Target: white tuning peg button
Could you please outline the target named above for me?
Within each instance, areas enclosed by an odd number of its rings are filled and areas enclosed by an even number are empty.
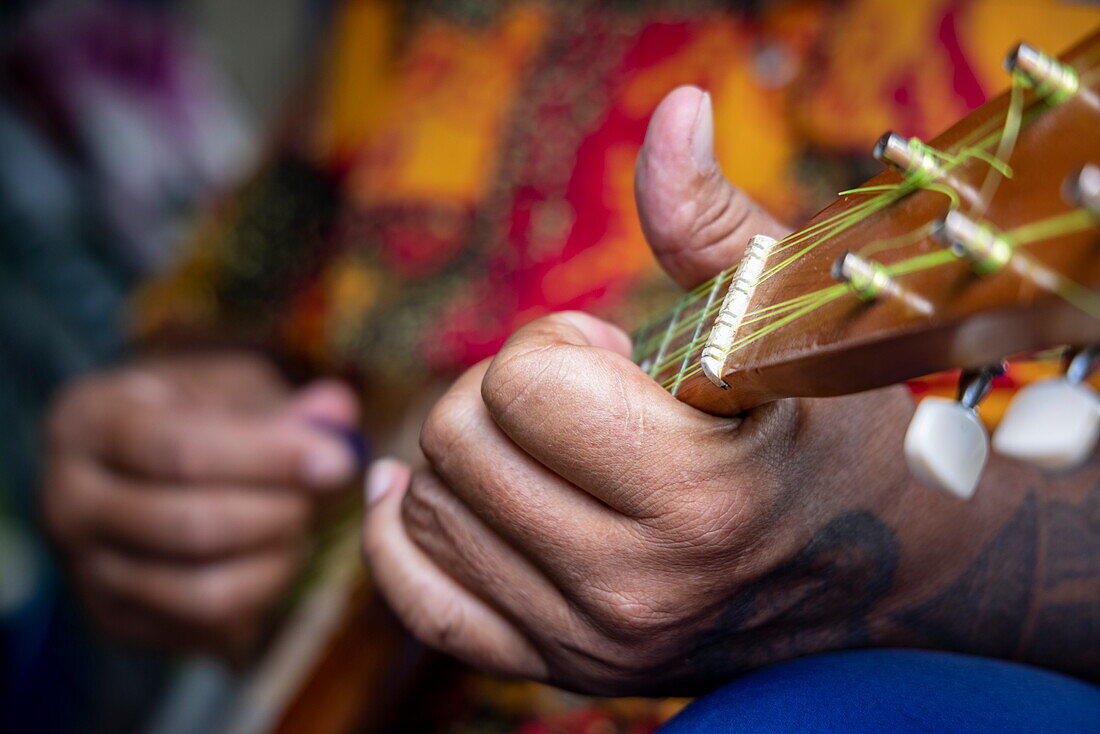
[[[911,472],[928,485],[968,500],[973,494],[988,458],[989,442],[985,428],[974,409],[956,401],[935,397],[927,397],[920,402],[905,437],[904,446],[905,453]]]
[[[1010,405],[993,438],[993,447],[1000,454],[1028,462],[1047,470],[1064,470],[1079,466],[1089,459],[1100,436],[1100,397],[1087,383],[1076,383],[1064,377],[1034,383],[1020,390]]]

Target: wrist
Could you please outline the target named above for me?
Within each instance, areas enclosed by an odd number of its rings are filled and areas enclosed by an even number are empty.
[[[874,642],[882,646],[915,646],[1003,657],[1011,657],[1018,644],[1031,593],[1036,535],[1036,500],[1033,490],[1042,480],[1035,470],[993,458],[974,497],[968,501],[958,500],[911,479],[885,517],[898,538],[899,560],[891,592],[873,612]]]

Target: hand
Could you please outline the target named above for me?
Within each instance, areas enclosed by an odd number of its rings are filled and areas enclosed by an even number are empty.
[[[267,608],[294,575],[302,556],[316,498],[351,479],[357,461],[346,441],[317,425],[354,427],[358,413],[354,394],[336,382],[320,382],[292,392],[270,364],[241,354],[159,360],[95,375],[70,386],[58,399],[51,412],[42,502],[47,526],[71,569],[74,582],[94,618],[111,634],[130,642],[170,650],[207,651],[235,657],[246,650],[260,630]]]
[[[677,401],[628,360],[629,339],[616,328],[580,313],[565,313],[539,320],[518,331],[495,358],[468,371],[438,403],[424,425],[420,441],[429,465],[415,472],[391,460],[378,463],[370,473],[363,549],[382,591],[411,630],[428,643],[484,668],[605,695],[695,693],[745,670],[799,655],[850,646],[923,644],[903,615],[959,574],[1020,494],[1015,488],[966,505],[914,484],[905,467],[901,444],[913,403],[901,387],[832,400],[782,400],[733,419],[710,416]],[[660,262],[684,287],[691,287],[736,261],[748,236],[760,232],[781,236],[784,231],[722,177],[712,156],[709,100],[696,90],[684,87],[669,96],[654,115],[639,162],[636,193],[644,230]]]

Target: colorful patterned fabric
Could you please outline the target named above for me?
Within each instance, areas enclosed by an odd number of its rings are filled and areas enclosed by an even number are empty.
[[[319,369],[348,371],[375,385],[415,384],[433,374],[449,375],[495,352],[514,328],[558,309],[587,309],[630,326],[672,298],[642,238],[633,201],[633,166],[652,110],[673,86],[691,83],[712,91],[716,118],[717,156],[728,176],[780,217],[795,223],[878,169],[868,150],[884,129],[928,138],[1008,85],[999,60],[1019,38],[1057,51],[1100,22],[1100,7],[1052,0],[872,0],[721,3],[697,2],[393,2],[350,0],[336,10],[327,50],[275,156],[244,191],[213,216],[191,259],[171,277],[150,288],[141,302],[141,333],[243,339],[272,346]],[[454,731],[629,732],[650,730],[680,704],[628,702],[607,706],[528,684],[504,685],[477,678],[473,719],[456,723]]]
[[[885,129],[929,137],[1007,85],[1000,57],[1021,34],[1040,46],[1059,50],[1100,19],[1100,10],[1078,4],[1031,0],[791,2],[753,3],[740,8],[705,2],[594,3],[568,2],[391,3],[380,0],[350,0],[339,7],[311,95],[293,113],[294,130],[272,163],[213,221],[189,263],[143,299],[143,330],[246,336],[328,369],[351,369],[371,381],[419,380],[431,372],[449,374],[493,353],[516,327],[548,311],[585,308],[631,325],[668,292],[643,241],[632,199],[633,165],[654,105],[674,86],[691,82],[713,92],[719,160],[730,177],[780,217],[796,222],[875,169],[868,148]]]
[[[97,638],[86,629],[43,534],[39,490],[45,412],[59,387],[87,372],[115,363],[124,353],[129,293],[139,280],[171,258],[201,202],[232,185],[252,159],[251,137],[225,82],[192,33],[169,8],[107,0],[7,2],[0,11],[0,312],[0,588],[0,731],[133,731],[163,686],[163,665]]]

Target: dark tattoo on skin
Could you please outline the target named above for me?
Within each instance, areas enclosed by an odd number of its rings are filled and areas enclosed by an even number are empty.
[[[925,642],[931,647],[996,657],[1010,657],[1017,648],[1031,603],[1037,554],[1037,501],[1033,492],[1029,494],[1012,518],[986,546],[968,569],[940,594],[900,615],[900,619],[919,635],[918,642]]]
[[[1041,501],[1035,492],[1029,493],[1013,517],[988,544],[967,570],[945,592],[899,616],[919,637],[913,643],[987,656],[1010,658],[1094,680],[1100,677],[1100,530],[1100,483],[1096,484],[1080,505],[1056,500]]]
[[[688,665],[704,678],[722,677],[823,648],[856,647],[871,644],[866,615],[892,588],[899,558],[899,545],[890,527],[868,512],[852,512],[837,517],[815,533],[811,540],[786,563],[737,592],[711,630],[704,636]]]
[[[1055,501],[1050,502],[1047,509],[1047,544],[1045,586],[1050,589],[1071,581],[1093,581],[1097,580],[1100,563],[1100,482],[1091,491],[1081,506]]]
[[[1029,491],[1009,519],[958,577],[933,597],[889,617],[903,631],[901,639],[873,640],[869,619],[875,606],[892,592],[901,548],[894,530],[869,512],[852,512],[837,517],[816,532],[807,544],[782,566],[738,590],[685,662],[686,678],[710,684],[773,662],[829,650],[870,646],[877,643],[951,650],[985,656],[1015,659],[1092,680],[1100,679],[1100,480],[1094,486],[1081,502],[1072,503],[1051,497],[1061,491]]]
[[[1087,679],[1100,680],[1100,482],[1096,482],[1080,506],[1054,500],[1047,505],[1045,526],[1046,536],[1045,571],[1035,623],[1022,654],[1023,659],[1038,665],[1058,669]]]

